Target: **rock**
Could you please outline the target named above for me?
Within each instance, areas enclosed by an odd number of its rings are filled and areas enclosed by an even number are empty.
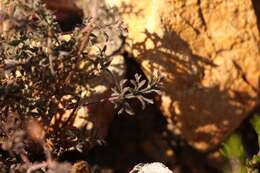
[[[155,163],[145,164],[139,164],[134,167],[133,170],[130,171],[130,173],[171,173],[173,172],[169,170],[166,166],[161,163],[157,162],[153,162]]]
[[[163,113],[168,119],[168,127],[171,131],[187,140],[189,144],[201,151],[207,151],[214,148],[242,122],[247,117],[249,113],[259,102],[258,94],[259,90],[260,63],[259,44],[259,34],[256,18],[251,0],[214,0],[210,1],[204,0],[164,0],[160,1],[156,0],[131,0],[109,1],[109,5],[118,7],[122,14],[123,20],[129,25],[128,49],[141,64],[143,69],[148,76],[155,70],[160,70],[165,78],[163,85],[163,94],[161,98],[160,106]]]
[[[51,10],[53,10],[54,13],[59,24],[60,24],[62,31],[69,31],[73,30],[74,26],[77,25],[81,24],[82,22],[83,13],[81,9],[77,7],[76,2],[78,2],[78,0],[77,1],[65,0],[54,0],[56,1],[50,0],[43,0],[44,3],[46,3],[46,7]]]
[[[90,167],[88,163],[84,161],[80,161],[76,162],[74,165],[73,163],[72,170],[71,169],[70,173],[91,173]]]

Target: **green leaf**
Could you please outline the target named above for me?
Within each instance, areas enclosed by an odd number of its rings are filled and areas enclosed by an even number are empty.
[[[255,128],[254,129],[259,136],[260,132],[260,115],[258,114],[257,114],[253,116],[250,120],[251,125]]]
[[[228,161],[227,163],[227,167],[224,167],[224,172],[227,173],[246,173],[246,161],[245,150],[242,141],[241,135],[238,133],[234,133],[229,137],[223,145],[222,152],[222,154],[226,157]]]
[[[258,145],[260,145],[260,115],[258,114],[254,115],[250,120],[251,125],[252,125],[258,136]]]
[[[225,156],[230,159],[239,158],[239,160],[244,160],[245,156],[245,150],[242,141],[241,135],[237,133],[235,133],[231,135],[223,145],[223,151],[222,149],[224,156]]]

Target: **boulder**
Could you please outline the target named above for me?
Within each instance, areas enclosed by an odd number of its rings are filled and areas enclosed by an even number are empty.
[[[243,120],[248,116],[250,111],[259,103],[259,87],[260,65],[259,38],[259,34],[255,12],[251,0],[185,0],[145,0],[141,1],[137,0],[107,0],[107,3],[112,6],[118,7],[122,15],[123,21],[127,23],[129,32],[128,39],[128,51],[132,53],[140,63],[148,77],[155,70],[160,70],[164,77],[160,107],[168,122],[168,129],[184,138],[191,145],[195,148],[201,151],[207,151],[215,147],[229,134],[240,125]]]

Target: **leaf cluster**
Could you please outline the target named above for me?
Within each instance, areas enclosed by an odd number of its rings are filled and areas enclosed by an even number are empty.
[[[152,104],[154,103],[153,99],[148,98],[147,95],[154,93],[160,94],[160,91],[159,84],[162,78],[158,72],[159,75],[157,77],[153,76],[149,81],[145,80],[141,80],[142,76],[138,74],[135,74],[135,80],[130,80],[130,85],[131,86],[127,85],[128,80],[122,80],[116,87],[112,89],[113,93],[112,92],[112,97],[114,97],[115,108],[120,108],[118,113],[121,114],[124,112],[128,113],[128,114],[132,115],[134,114],[134,110],[133,109],[130,105],[129,100],[137,99],[141,104],[142,105],[142,109],[146,109],[145,108],[147,104]]]

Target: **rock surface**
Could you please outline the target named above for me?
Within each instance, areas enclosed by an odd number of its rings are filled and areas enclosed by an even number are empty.
[[[161,109],[167,118],[169,123],[168,128],[175,133],[180,135],[187,140],[189,144],[202,151],[206,151],[215,147],[243,121],[252,109],[259,101],[258,93],[259,89],[260,64],[259,43],[259,34],[256,18],[251,0],[214,0],[210,1],[206,0],[164,0],[160,1],[156,0],[127,0],[113,1],[109,0],[110,6],[117,6],[121,10],[123,19],[129,26],[129,49],[140,62],[146,74],[151,74],[153,70],[160,69],[165,78],[163,87],[164,93],[161,99]]]

